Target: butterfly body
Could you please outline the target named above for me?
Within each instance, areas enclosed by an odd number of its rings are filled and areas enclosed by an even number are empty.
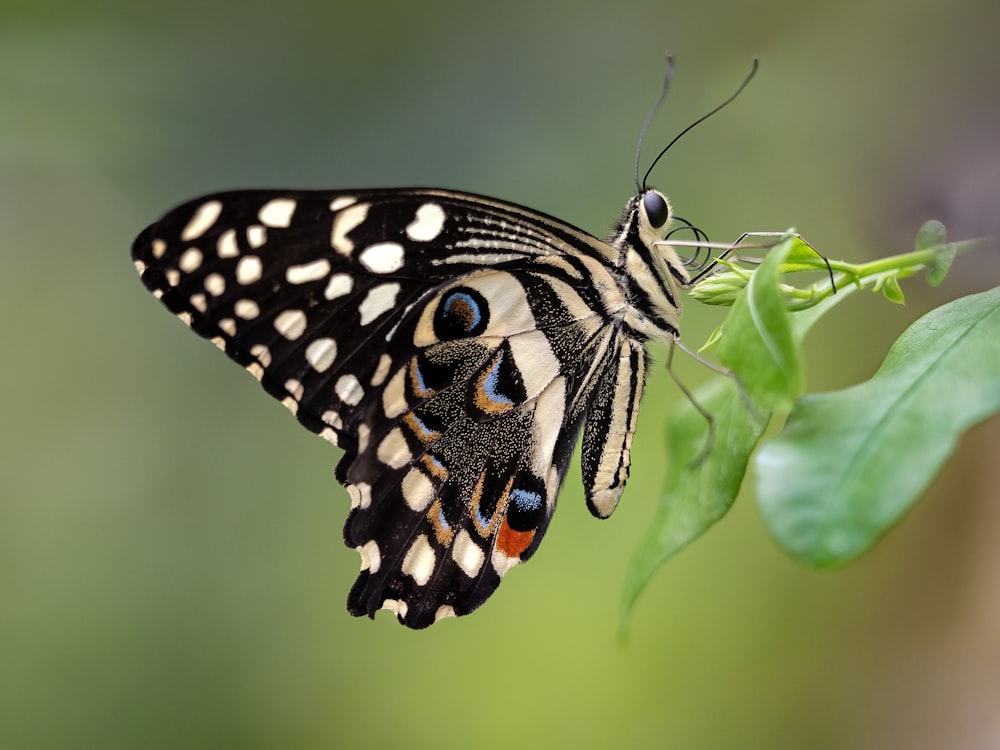
[[[248,370],[307,427],[345,450],[335,474],[352,498],[344,540],[361,554],[361,572],[347,600],[355,616],[389,608],[408,627],[422,628],[446,616],[467,614],[487,599],[508,569],[532,556],[547,528],[578,434],[583,430],[582,468],[588,506],[595,516],[608,517],[617,505],[627,477],[632,436],[647,369],[646,340],[674,341],[680,312],[677,290],[689,282],[684,266],[670,247],[655,244],[670,221],[670,208],[663,194],[647,189],[632,198],[607,242],[545,214],[495,199],[456,191],[417,188],[344,191],[238,191],[207,196],[180,206],[146,229],[133,244],[133,257],[145,285],[174,313]]]

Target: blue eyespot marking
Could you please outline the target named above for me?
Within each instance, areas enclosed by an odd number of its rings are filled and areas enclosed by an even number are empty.
[[[440,340],[447,340],[478,335],[485,330],[489,322],[489,306],[483,295],[474,289],[466,287],[457,287],[445,293],[434,315],[433,324],[435,333]]]
[[[518,511],[525,512],[535,511],[542,506],[542,498],[539,493],[519,488],[514,488],[510,494],[511,498]]]
[[[444,301],[445,315],[456,318],[467,332],[477,326],[481,319],[481,311],[477,302],[468,293],[456,292]]]

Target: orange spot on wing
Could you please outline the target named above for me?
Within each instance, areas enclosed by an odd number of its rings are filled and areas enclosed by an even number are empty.
[[[508,523],[505,516],[501,523],[496,540],[496,548],[505,555],[512,558],[518,558],[531,544],[535,534],[535,530],[523,531],[516,531],[511,528]]]

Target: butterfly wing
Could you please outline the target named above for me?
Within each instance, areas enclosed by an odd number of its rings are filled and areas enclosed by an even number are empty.
[[[388,607],[409,627],[423,627],[444,616],[466,614],[487,599],[509,567],[530,557],[547,527],[580,425],[596,400],[594,424],[624,444],[630,440],[635,413],[620,414],[625,382],[642,381],[644,362],[632,373],[622,371],[623,356],[634,364],[637,344],[606,319],[607,294],[594,279],[613,285],[605,267],[612,250],[595,238],[543,214],[481,196],[424,189],[345,191],[248,191],[216,194],[180,206],[139,235],[132,254],[145,284],[168,308],[246,368],[308,428],[345,449],[336,477],[347,486],[353,504],[345,529],[345,541],[361,553],[362,571],[348,598],[350,612],[361,615]],[[601,491],[619,495],[628,448],[609,458],[599,433],[585,452],[585,468],[601,487],[587,486],[591,509],[601,516],[607,503]]]

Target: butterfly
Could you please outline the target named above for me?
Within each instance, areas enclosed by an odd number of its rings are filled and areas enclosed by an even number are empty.
[[[204,195],[172,210],[137,236],[131,253],[143,283],[167,308],[247,370],[307,428],[344,450],[334,476],[347,488],[351,505],[344,529],[344,543],[360,552],[361,570],[346,602],[351,615],[369,615],[386,608],[409,628],[422,629],[443,618],[471,613],[493,593],[509,569],[533,556],[549,524],[575,443],[582,431],[581,465],[587,505],[594,517],[608,518],[619,503],[629,472],[631,444],[648,367],[647,340],[671,344],[678,338],[679,291],[691,282],[683,261],[662,238],[674,218],[666,195],[637,181],[637,190],[606,241],[542,212],[472,193],[422,187],[323,191],[249,190]]]

